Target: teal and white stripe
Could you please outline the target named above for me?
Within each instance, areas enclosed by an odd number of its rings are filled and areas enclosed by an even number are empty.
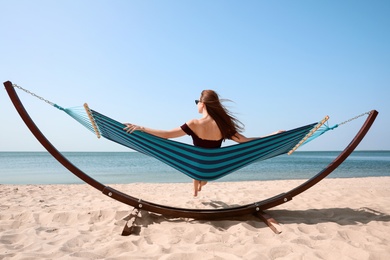
[[[265,160],[282,154],[286,154],[291,149],[310,132],[317,123],[311,124],[275,135],[270,136],[254,140],[249,142],[211,149],[199,147],[167,139],[160,138],[143,132],[137,131],[130,134],[123,130],[125,125],[91,109],[90,111],[102,136],[110,140],[142,153],[156,158],[194,179],[207,181],[218,179],[251,163],[258,160]],[[86,127],[91,130],[94,127]]]

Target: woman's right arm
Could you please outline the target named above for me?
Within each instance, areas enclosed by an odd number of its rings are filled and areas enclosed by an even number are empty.
[[[235,133],[237,134],[235,135],[231,138],[232,140],[237,142],[240,143],[251,141],[257,139],[262,138],[273,135],[280,133],[285,132],[284,130],[280,130],[275,132],[274,132],[268,135],[260,137],[252,137],[250,138],[246,137],[243,135],[239,133]]]
[[[236,133],[231,139],[236,142],[238,143],[242,143],[250,141],[257,139],[259,138],[253,137],[249,138],[239,133]]]

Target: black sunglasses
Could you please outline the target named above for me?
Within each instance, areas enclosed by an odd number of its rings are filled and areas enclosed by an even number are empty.
[[[195,102],[196,106],[199,102],[202,102],[199,100],[195,100]]]

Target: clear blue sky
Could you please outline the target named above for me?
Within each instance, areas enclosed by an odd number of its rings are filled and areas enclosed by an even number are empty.
[[[364,150],[390,150],[390,140],[388,136],[390,121],[390,1],[218,1],[132,1],[128,0],[106,1],[39,1],[11,1],[1,1],[0,8],[2,13],[0,17],[1,52],[0,73],[2,82],[9,80],[64,107],[80,106],[87,101],[92,108],[118,120],[161,129],[174,128],[193,118],[199,117],[194,101],[203,89],[214,89],[223,97],[235,101],[227,104],[245,124],[247,136],[260,136],[279,129],[289,129],[320,120],[326,115],[330,116],[330,125],[335,124],[375,108],[380,113],[372,129],[357,149]],[[126,149],[105,140],[100,140],[64,113],[19,91],[20,96],[30,114],[47,137],[60,151],[127,151]],[[4,90],[0,94],[0,151],[43,151],[41,146],[23,124]],[[339,150],[345,148],[365,120],[360,118],[305,146],[302,150]]]

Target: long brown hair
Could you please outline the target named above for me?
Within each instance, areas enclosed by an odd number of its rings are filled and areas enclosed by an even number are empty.
[[[201,93],[200,101],[204,103],[206,107],[208,113],[214,120],[218,126],[221,132],[223,139],[230,139],[238,133],[243,131],[244,125],[227,109],[225,107],[220,101],[229,101],[231,100],[224,99],[220,100],[218,95],[215,91],[211,90],[203,90]]]

